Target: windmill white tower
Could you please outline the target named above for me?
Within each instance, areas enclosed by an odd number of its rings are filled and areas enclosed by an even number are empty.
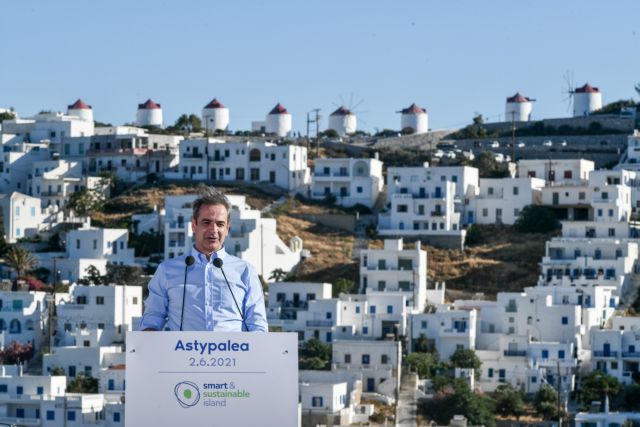
[[[343,136],[355,133],[357,129],[357,122],[356,115],[349,109],[344,106],[340,106],[340,107],[330,114],[329,121],[328,129],[332,129],[336,131],[339,136]]]
[[[428,132],[428,115],[427,110],[418,106],[415,102],[412,105],[399,111],[401,114],[401,130],[404,131],[409,129],[413,130],[412,134],[423,134]]]
[[[228,129],[229,123],[229,109],[222,104],[222,103],[215,98],[202,109],[202,123],[204,128],[208,131],[214,132],[218,130],[225,131]]]
[[[137,116],[136,117],[136,124],[139,126],[151,126],[162,127],[163,123],[163,117],[162,112],[161,105],[156,103],[150,99],[142,104],[138,104]]]
[[[517,92],[514,96],[506,98],[505,115],[505,121],[512,122],[524,122],[530,120],[532,108],[532,103],[534,100],[524,96]]]
[[[587,116],[591,113],[602,108],[602,95],[599,88],[591,86],[588,82],[580,88],[576,88],[573,92],[573,117]]]
[[[291,115],[284,106],[278,103],[269,113],[266,117],[266,133],[274,134],[280,137],[284,137],[288,135],[292,128],[292,119]]]
[[[79,98],[72,105],[68,105],[67,114],[69,115],[78,117],[84,120],[93,122],[93,111],[91,106],[85,103]]]

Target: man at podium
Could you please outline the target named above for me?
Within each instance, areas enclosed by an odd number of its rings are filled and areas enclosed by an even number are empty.
[[[149,295],[145,302],[145,310],[139,326],[139,330],[208,331],[228,332],[233,331],[255,331],[266,332],[268,328],[262,286],[255,268],[249,264],[225,251],[224,242],[230,229],[230,202],[223,193],[210,187],[204,187],[199,196],[194,202],[191,222],[194,244],[188,254],[163,261],[148,284]]]

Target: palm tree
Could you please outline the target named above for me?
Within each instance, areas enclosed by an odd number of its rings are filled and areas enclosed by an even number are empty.
[[[30,252],[23,248],[18,246],[14,246],[9,249],[4,258],[5,263],[16,272],[18,278],[23,277],[25,273],[32,270],[36,267],[37,263],[36,259]]]

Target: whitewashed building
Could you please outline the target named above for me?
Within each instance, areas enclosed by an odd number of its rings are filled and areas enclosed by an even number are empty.
[[[480,178],[479,183],[479,193],[469,198],[469,208],[466,212],[467,214],[466,223],[487,224],[502,224],[513,225],[518,218],[523,208],[528,205],[536,205],[541,203],[541,190],[545,184],[544,179],[524,177],[526,178]]]
[[[146,129],[126,126],[117,126],[115,127],[97,128],[96,133],[88,142],[76,139],[64,141],[64,156],[77,154],[83,158],[87,172],[96,175],[103,173],[112,173],[119,179],[125,182],[135,182],[145,178],[151,173],[161,177],[173,168],[177,168],[179,161],[179,145],[184,136],[176,135],[149,134]]]
[[[97,176],[87,176],[81,162],[58,159],[54,160],[37,161],[32,164],[32,169],[27,181],[29,188],[29,193],[40,198],[42,208],[52,206],[56,210],[60,210],[65,208],[71,194],[88,189],[94,189],[100,193],[104,193],[108,191],[102,183],[102,179]]]
[[[573,389],[578,350],[582,348],[583,331],[581,306],[574,303],[555,304],[553,298],[553,290],[547,290],[527,288],[523,293],[499,293],[495,302],[457,300],[454,304],[456,310],[477,310],[476,340],[475,347],[476,353],[482,362],[481,376],[477,383],[484,391],[493,391],[500,384],[508,382],[517,387],[522,387],[527,393],[533,393],[544,383],[553,385],[559,380],[567,386],[567,391]],[[557,364],[561,366],[560,374],[562,378],[558,378]]]
[[[640,375],[640,317],[630,317],[612,316],[606,326],[590,328],[591,342],[591,369],[601,371],[616,378],[622,384],[633,384]]]
[[[51,159],[52,153],[49,147],[49,143],[42,143],[34,144],[21,142],[13,145],[3,145],[2,162],[0,162],[0,192],[5,193],[9,193],[16,191],[27,194],[29,192],[28,179],[32,171],[32,166],[34,162]]]
[[[429,167],[427,162],[423,167],[389,167],[387,173],[387,191],[388,211],[380,214],[378,224],[378,233],[383,236],[418,237],[430,244],[461,248],[466,233],[462,226],[468,207],[464,200],[477,194],[478,190],[478,169],[469,167]]]
[[[55,367],[64,369],[66,376],[71,379],[81,374],[87,376],[97,378],[101,369],[106,368],[111,365],[124,363],[124,357],[125,355],[121,346],[103,346],[93,347],[72,346],[68,347],[53,347],[51,352],[43,355],[43,372],[51,373]]]
[[[2,365],[0,369],[0,423],[5,423],[9,425],[28,425],[65,426],[66,413],[64,409],[65,397],[65,390],[67,385],[66,376],[40,376],[22,375],[22,366],[10,366]]]
[[[361,371],[363,376],[363,392],[376,392],[389,396],[395,397],[395,392],[399,391],[401,360],[401,343],[397,341],[368,341],[346,340],[335,340],[332,347],[332,371]]]
[[[383,188],[382,162],[378,160],[376,153],[376,158],[371,159],[359,158],[320,158],[315,160],[314,171],[312,177],[311,196],[316,199],[323,199],[331,196],[335,197],[337,204],[344,206],[352,206],[359,204],[372,208]]]
[[[46,297],[48,293],[39,291],[19,291],[1,290],[0,295],[0,344],[3,349],[15,341],[22,344],[32,343],[34,350],[38,351],[42,345],[47,340],[48,334],[50,300]]]
[[[525,177],[545,179],[550,185],[563,184],[576,184],[581,185],[589,178],[589,174],[594,170],[594,162],[589,160],[579,159],[522,159],[517,162],[517,176],[522,178]]]
[[[31,118],[8,120],[3,121],[2,130],[3,134],[11,134],[16,136],[18,141],[29,143],[38,143],[46,140],[58,147],[64,137],[75,137],[90,136],[94,134],[94,122],[75,115],[66,115],[62,113],[43,112]]]
[[[60,279],[75,282],[87,275],[87,269],[91,266],[95,267],[101,275],[105,275],[107,262],[119,265],[135,265],[134,250],[128,247],[128,229],[112,229],[94,228],[90,226],[69,231],[66,235],[66,252],[62,253],[54,252],[40,252],[34,253],[39,265],[57,273]]]
[[[410,324],[409,352],[420,351],[436,351],[441,359],[448,359],[457,349],[475,349],[477,311],[473,309],[469,310],[452,310],[448,308],[440,308],[436,311],[431,313],[414,313],[409,318]]]
[[[8,243],[16,243],[18,239],[32,237],[36,235],[42,224],[44,216],[42,212],[40,199],[36,197],[32,197],[18,192],[13,192],[8,195],[0,195],[0,204],[2,207],[2,220],[4,231],[5,241]]]
[[[421,243],[417,241],[413,249],[404,249],[403,239],[384,239],[384,248],[360,250],[360,286],[361,292],[398,292],[404,295],[411,308],[419,312],[423,311],[428,299],[431,303],[440,304],[444,303],[444,288],[438,295],[432,292],[428,296],[427,285],[427,251],[421,248]]]
[[[81,285],[71,284],[69,298],[57,304],[57,319],[56,342],[60,345],[66,346],[93,347],[110,345],[116,342],[124,342],[126,332],[134,329],[133,317],[142,316],[142,290],[141,286],[101,285]]]
[[[209,138],[207,139],[188,139],[180,142],[180,162],[177,173],[165,175],[170,178],[200,181],[204,180],[258,183],[267,182],[288,191],[302,191],[310,181],[310,173],[307,164],[307,154],[306,147],[294,145],[279,145],[269,142],[227,142],[217,139]]]

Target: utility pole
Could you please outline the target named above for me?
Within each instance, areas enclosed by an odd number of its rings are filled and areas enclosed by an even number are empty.
[[[515,145],[516,147],[515,136],[516,129],[515,122],[515,113],[512,112],[511,117],[512,115],[512,160],[515,164],[516,159],[515,158]]]
[[[311,127],[310,125],[315,123],[316,149],[316,157],[320,156],[319,155],[319,143],[320,139],[319,132],[319,128],[320,114],[319,116],[320,108],[316,108],[311,110],[307,113],[307,157],[309,160],[310,146],[310,133]]]
[[[557,379],[558,377],[557,385],[558,383],[557,389],[558,401],[557,399],[558,421],[558,427],[562,427],[562,416],[561,395],[561,381],[562,381],[560,373],[560,360],[558,360],[557,363]]]

